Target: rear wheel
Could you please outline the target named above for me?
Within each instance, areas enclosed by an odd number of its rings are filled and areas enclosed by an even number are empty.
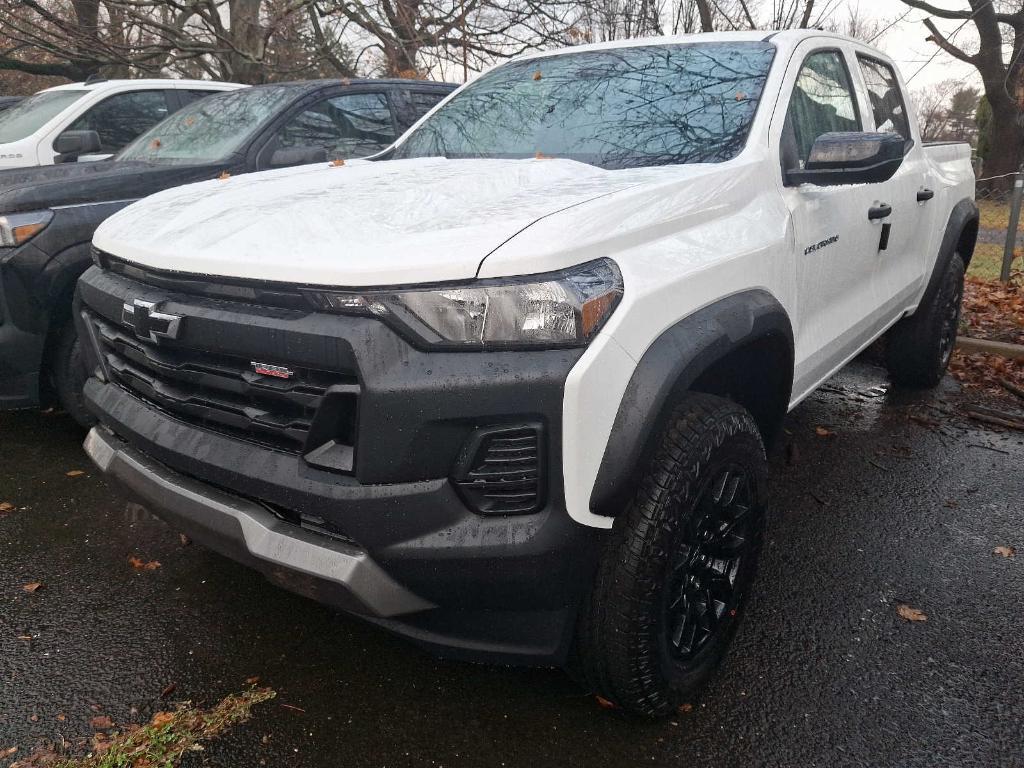
[[[965,264],[957,253],[950,260],[934,295],[925,299],[912,316],[902,319],[888,334],[886,353],[887,367],[894,382],[908,387],[929,388],[937,385],[947,370],[956,341],[960,319],[964,287]]]
[[[83,390],[87,375],[81,352],[81,345],[73,323],[67,321],[60,331],[50,359],[50,369],[54,390],[62,407],[77,423],[86,428],[93,426],[97,422],[85,405]]]
[[[757,427],[748,411],[727,400],[702,394],[689,395],[672,413],[630,507],[618,518],[602,556],[594,588],[582,611],[577,636],[578,669],[592,690],[629,711],[648,716],[665,715],[694,695],[719,664],[735,632],[742,608],[754,577],[763,528],[762,494],[765,474],[765,453]]]

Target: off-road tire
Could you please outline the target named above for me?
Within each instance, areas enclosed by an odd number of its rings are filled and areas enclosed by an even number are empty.
[[[628,508],[617,518],[603,550],[592,592],[581,608],[572,666],[592,691],[631,713],[653,717],[664,716],[691,699],[717,667],[734,635],[753,578],[763,533],[764,516],[761,504],[766,471],[765,450],[756,424],[747,410],[725,399],[697,393],[684,398],[671,412]],[[691,658],[681,659],[671,637],[679,628],[669,617],[677,587],[686,590],[679,576],[706,571],[688,564],[688,559],[705,557],[691,543],[708,517],[705,512],[718,490],[722,500],[732,485],[733,503],[740,492],[730,477],[739,477],[747,489],[748,512],[736,514],[744,526],[732,530],[744,536],[743,557],[738,561],[733,598],[716,621],[717,630]],[[725,475],[724,488],[716,488]]]
[[[67,321],[59,331],[49,359],[49,367],[53,389],[62,408],[82,427],[89,428],[97,422],[85,405],[83,390],[87,375],[81,353],[81,345],[73,323]]]
[[[938,384],[947,370],[955,343],[959,324],[963,294],[965,268],[963,260],[958,254],[953,254],[932,297],[926,296],[914,314],[899,321],[890,331],[887,338],[886,355],[887,368],[893,381],[899,385],[915,388],[931,388]]]

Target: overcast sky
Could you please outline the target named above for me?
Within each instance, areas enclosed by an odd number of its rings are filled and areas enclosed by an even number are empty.
[[[927,85],[949,79],[964,80],[980,88],[981,82],[976,70],[971,66],[955,60],[942,51],[929,62],[929,59],[936,53],[936,45],[925,40],[929,33],[921,21],[929,15],[924,12],[911,9],[896,0],[846,0],[852,6],[858,6],[864,16],[880,19],[896,20],[909,10],[909,14],[875,43],[899,64],[905,79],[914,78],[908,83],[912,91]],[[976,44],[976,31],[973,23],[969,23],[952,38],[956,44],[972,52]],[[963,22],[935,18],[936,26],[947,36],[951,35]],[[955,9],[966,7],[966,0],[934,0],[935,6]],[[839,14],[846,14],[845,8]]]

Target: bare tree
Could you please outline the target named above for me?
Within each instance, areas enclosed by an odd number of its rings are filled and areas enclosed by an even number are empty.
[[[993,114],[989,125],[991,150],[986,164],[986,175],[1000,175],[1014,171],[1020,161],[1024,132],[1020,120],[1022,104],[1022,76],[1024,72],[1024,4],[1018,0],[1007,2],[988,0],[963,0],[966,6],[955,10],[937,7],[924,0],[901,0],[905,5],[922,10],[937,18],[963,21],[961,27],[971,24],[975,27],[978,37],[976,49],[969,51],[955,43],[940,31],[932,18],[925,19],[924,23],[930,34],[928,39],[949,55],[974,67],[982,77],[986,98]]]

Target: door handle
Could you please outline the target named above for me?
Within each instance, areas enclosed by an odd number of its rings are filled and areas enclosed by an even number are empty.
[[[877,206],[870,208],[868,213],[868,217],[870,221],[878,220],[886,218],[892,214],[892,206],[888,204],[882,203]]]
[[[917,202],[926,202],[934,198],[935,193],[932,189],[923,188],[918,191],[916,196]]]

